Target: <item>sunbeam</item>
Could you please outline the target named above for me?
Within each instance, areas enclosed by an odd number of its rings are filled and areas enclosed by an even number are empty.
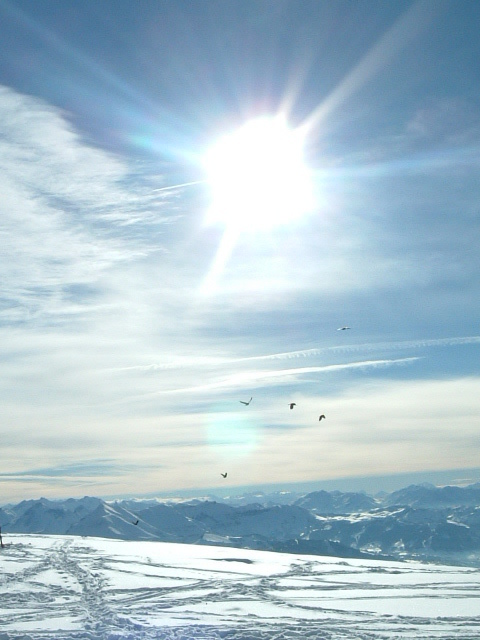
[[[308,132],[317,128],[322,121],[333,111],[362,87],[376,74],[386,67],[393,56],[402,48],[406,47],[411,40],[415,37],[431,18],[432,5],[424,0],[419,0],[410,7],[368,52],[326,99],[308,116],[302,125]]]
[[[231,256],[239,236],[239,228],[232,225],[225,229],[217,251],[208,272],[203,281],[200,290],[200,294],[207,295],[212,293],[215,291],[218,280]]]

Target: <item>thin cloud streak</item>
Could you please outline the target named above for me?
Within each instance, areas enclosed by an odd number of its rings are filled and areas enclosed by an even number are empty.
[[[147,468],[154,469],[158,469],[160,465],[129,464],[124,461],[112,460],[91,460],[84,462],[42,468],[0,473],[0,482],[5,482],[14,480],[18,482],[31,482],[42,480],[47,482],[57,480],[64,482],[69,481],[73,483],[80,481],[87,483],[90,478],[92,483],[98,479],[106,476],[113,477],[120,477],[138,470],[140,465],[144,471]]]

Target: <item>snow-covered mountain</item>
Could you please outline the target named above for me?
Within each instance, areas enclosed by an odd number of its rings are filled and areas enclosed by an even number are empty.
[[[448,563],[464,563],[480,567],[480,488],[477,484],[466,487],[435,487],[431,485],[415,485],[379,498],[359,493],[350,493],[318,491],[301,496],[279,492],[275,494],[253,494],[235,499],[155,500],[130,499],[112,502],[90,497],[55,501],[43,499],[24,501],[16,505],[7,505],[0,509],[0,524],[5,538],[11,533],[62,534],[124,539],[205,544],[264,550],[348,557],[366,557],[433,560]]]
[[[295,504],[308,510],[315,513],[328,514],[336,514],[355,513],[361,511],[367,511],[377,506],[377,501],[372,497],[362,493],[345,492],[335,491],[330,492],[324,491],[315,491],[297,500]]]
[[[430,484],[412,485],[406,488],[394,492],[385,498],[384,503],[387,505],[398,505],[402,504],[410,506],[431,509],[431,508],[458,507],[462,506],[475,507],[480,505],[480,484],[478,483],[465,487],[452,486],[436,487]]]

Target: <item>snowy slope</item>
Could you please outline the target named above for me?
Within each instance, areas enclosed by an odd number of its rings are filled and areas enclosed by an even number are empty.
[[[477,640],[480,636],[480,569],[355,559],[344,560],[317,556],[306,556],[227,548],[142,541],[126,541],[76,537],[9,534],[6,547],[0,551],[0,640],[151,640],[155,639],[190,640],[298,640],[302,639],[343,640],[392,640],[396,638]]]

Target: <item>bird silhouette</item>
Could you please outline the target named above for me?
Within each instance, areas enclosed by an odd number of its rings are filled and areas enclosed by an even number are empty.
[[[134,522],[133,523],[134,525],[138,525],[139,521],[138,519]]]
[[[296,405],[296,403],[292,402],[294,403],[290,403],[289,406],[289,408],[292,410]]]
[[[227,472],[219,474],[224,478],[226,478],[228,474]]]
[[[351,328],[348,326],[344,326],[339,328],[336,330],[339,331],[349,330]]]
[[[321,419],[326,419],[326,416],[323,414],[319,416],[319,421],[323,420]]]
[[[241,403],[248,406],[251,402],[253,398],[251,397],[249,401],[248,402],[244,401],[238,401]]]

